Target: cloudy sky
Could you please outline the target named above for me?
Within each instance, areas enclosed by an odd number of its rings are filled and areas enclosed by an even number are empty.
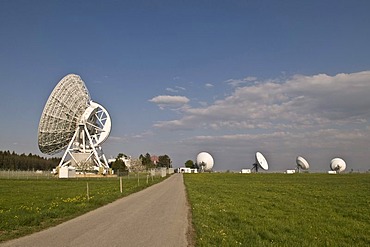
[[[295,168],[295,158],[300,154],[310,162],[312,171],[328,171],[331,158],[342,157],[347,163],[348,169],[364,171],[370,169],[370,1],[294,1],[201,1],[136,1],[0,0],[0,96],[1,116],[0,127],[0,150],[13,150],[19,153],[39,153],[37,141],[37,128],[43,108],[50,93],[61,78],[70,73],[79,74],[89,89],[92,99],[106,107],[112,117],[113,125],[111,135],[103,147],[108,157],[114,157],[120,152],[136,157],[147,152],[157,155],[167,154],[172,158],[174,167],[182,166],[188,159],[194,160],[199,151],[208,151],[215,159],[215,170],[238,170],[252,167],[255,152],[260,151],[266,156],[272,172]]]

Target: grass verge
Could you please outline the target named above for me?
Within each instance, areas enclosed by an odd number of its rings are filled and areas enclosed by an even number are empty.
[[[131,194],[163,180],[164,178],[149,179],[147,184],[145,178],[141,179],[139,185],[137,179],[133,175],[131,178],[123,177],[123,190],[120,194],[120,183],[119,178],[71,179],[66,180],[58,179],[40,179],[36,180],[18,179],[0,179],[0,242],[29,234],[60,223],[109,203],[117,199]],[[87,183],[89,190],[89,198],[87,195]]]
[[[319,174],[295,174],[291,175],[281,174],[186,174],[184,178],[189,200],[191,205],[193,225],[196,232],[195,246],[341,246],[367,246],[370,242],[370,174],[341,174],[337,175]]]

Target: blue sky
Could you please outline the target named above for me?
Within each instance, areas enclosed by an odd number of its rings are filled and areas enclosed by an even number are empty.
[[[142,153],[169,154],[175,167],[181,166],[189,159],[195,160],[198,151],[209,151],[215,159],[215,170],[236,170],[253,166],[255,151],[264,153],[273,172],[294,168],[296,156],[301,155],[309,161],[313,171],[327,171],[332,158],[339,156],[346,160],[348,169],[368,171],[370,156],[370,48],[370,3],[366,1],[38,1],[0,0],[0,101],[2,116],[0,123],[0,150],[41,154],[37,145],[37,128],[43,108],[50,93],[61,78],[70,73],[79,74],[89,89],[92,99],[107,108],[112,118],[113,126],[110,137],[103,146],[106,155],[115,157],[120,151],[135,157]]]

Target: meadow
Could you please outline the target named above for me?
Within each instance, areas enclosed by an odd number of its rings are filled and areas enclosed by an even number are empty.
[[[146,174],[141,177],[138,186],[138,181],[134,174],[129,177],[123,177],[122,182],[122,194],[120,191],[120,182],[119,178],[99,178],[55,179],[40,178],[34,179],[12,179],[0,178],[0,242],[21,236],[50,227],[104,205],[125,196],[143,189],[155,183],[162,181],[165,178],[156,177],[152,180],[150,177],[147,184]]]
[[[339,174],[335,175],[325,174],[220,174],[215,173],[211,174],[185,174],[184,179],[191,207],[196,246],[369,246],[370,242],[370,174]]]

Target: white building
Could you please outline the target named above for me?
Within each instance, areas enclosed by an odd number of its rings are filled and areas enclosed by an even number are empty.
[[[194,168],[193,170],[193,168],[181,167],[179,169],[178,167],[178,172],[181,173],[198,173],[198,169]]]
[[[284,173],[289,174],[293,174],[297,171],[293,170],[286,170],[286,172]]]
[[[249,169],[243,168],[242,170],[241,168],[241,173],[247,174],[251,173],[251,169]]]

